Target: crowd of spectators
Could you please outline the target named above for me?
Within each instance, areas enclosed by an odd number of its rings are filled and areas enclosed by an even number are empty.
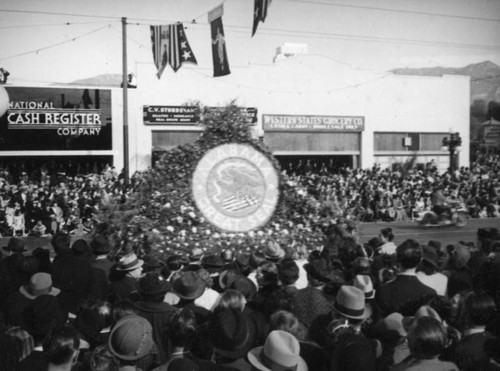
[[[347,371],[382,370],[500,370],[500,316],[497,310],[500,300],[500,232],[494,228],[478,229],[476,242],[462,241],[445,246],[434,240],[426,242],[409,239],[396,246],[390,226],[381,230],[380,235],[362,244],[358,243],[353,230],[338,222],[326,230],[326,241],[321,250],[312,250],[302,244],[281,246],[271,241],[265,248],[247,251],[244,245],[239,251],[229,249],[209,254],[195,247],[186,255],[171,253],[164,263],[129,246],[114,255],[105,229],[87,242],[83,239],[72,240],[69,234],[58,232],[50,239],[56,256],[52,260],[48,249],[38,248],[27,254],[24,238],[12,237],[3,249],[0,264],[0,347],[0,370],[90,370],[94,371],[113,370],[244,370]]]
[[[322,213],[354,218],[363,221],[401,221],[415,219],[422,212],[432,209],[431,195],[435,184],[439,184],[445,197],[463,205],[472,218],[500,217],[500,155],[486,154],[480,156],[468,167],[461,167],[452,173],[448,171],[439,173],[434,161],[429,162],[423,168],[413,167],[404,171],[394,171],[388,168],[382,170],[378,165],[366,170],[343,168],[333,174],[326,166],[316,169],[312,166],[302,167],[295,172],[293,167],[287,168],[290,183],[302,193],[313,195],[317,201]]]
[[[43,170],[36,177],[23,171],[14,177],[7,169],[0,169],[0,236],[37,236],[52,235],[59,232],[65,232],[81,237],[93,229],[95,222],[94,217],[100,207],[103,194],[110,195],[118,200],[123,201],[127,192],[123,178],[112,166],[106,166],[100,174],[75,175],[71,176],[64,172],[50,173]]]
[[[286,167],[288,184],[317,204],[318,213],[322,217],[341,216],[366,222],[379,221],[402,221],[415,219],[423,212],[432,209],[431,198],[433,184],[439,183],[445,197],[462,204],[473,218],[500,217],[500,155],[481,155],[468,167],[462,167],[453,172],[439,173],[434,163],[430,162],[422,169],[414,167],[404,172],[385,169],[375,166],[369,170],[342,168],[332,172],[324,166],[318,169],[311,167],[295,172],[293,167]],[[123,202],[128,193],[123,176],[107,164],[99,174],[69,175],[64,172],[50,173],[43,170],[35,177],[22,172],[14,177],[5,169],[0,169],[0,236],[52,235],[61,231],[81,236],[91,230],[94,224],[93,216],[98,211],[103,192]]]

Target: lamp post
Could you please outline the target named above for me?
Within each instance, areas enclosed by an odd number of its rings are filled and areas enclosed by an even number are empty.
[[[445,137],[443,138],[442,143],[443,147],[446,147],[449,152],[450,162],[450,172],[453,173],[455,169],[455,156],[458,151],[459,150],[462,143],[462,139],[460,136],[459,132],[454,132],[456,133],[451,132],[449,136],[450,137]]]

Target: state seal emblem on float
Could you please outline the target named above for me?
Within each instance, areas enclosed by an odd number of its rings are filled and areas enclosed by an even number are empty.
[[[246,232],[264,225],[272,216],[278,202],[279,194],[279,176],[271,161],[262,153],[250,145],[246,144],[224,144],[209,150],[198,163],[193,176],[192,183],[193,196],[197,206],[207,220],[220,229],[231,232]]]

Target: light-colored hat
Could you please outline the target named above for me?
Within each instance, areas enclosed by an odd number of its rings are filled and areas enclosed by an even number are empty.
[[[375,290],[374,290],[372,281],[370,276],[366,275],[358,275],[354,277],[353,286],[358,288],[362,291],[363,291],[365,295],[365,299],[373,299],[375,296]]]
[[[259,370],[265,371],[284,370],[309,371],[306,362],[300,356],[300,345],[297,339],[291,334],[287,332],[279,330],[274,330],[267,337],[264,346],[258,347],[251,350],[248,354],[248,360],[252,366]]]
[[[116,270],[121,271],[131,271],[136,269],[142,266],[144,262],[141,260],[137,258],[136,254],[132,253],[131,253],[124,256],[120,259],[116,268]]]
[[[280,246],[277,242],[273,242],[271,241],[265,249],[264,252],[266,259],[272,261],[272,262],[276,262],[280,260],[285,256],[285,252]]]
[[[24,296],[32,300],[41,295],[50,295],[55,296],[60,293],[60,289],[56,288],[52,286],[52,282],[51,275],[47,273],[41,272],[35,274],[31,276],[30,281],[27,285],[21,286],[18,291]]]
[[[136,315],[128,315],[119,320],[112,329],[108,341],[108,345],[110,350],[117,358],[128,361],[138,360],[148,354],[153,347],[152,328],[151,324],[144,318]]]
[[[342,315],[347,318],[356,319],[364,319],[369,317],[370,313],[367,309],[365,303],[365,295],[363,291],[356,287],[352,286],[345,285],[341,287],[336,296],[334,307],[335,310]]]

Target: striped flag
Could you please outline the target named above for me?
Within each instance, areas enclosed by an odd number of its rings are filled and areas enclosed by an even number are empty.
[[[166,66],[170,65],[175,73],[179,69],[184,62],[198,63],[188,43],[182,23],[176,23],[176,24],[153,26],[150,27],[151,31],[152,46],[154,61],[157,68],[157,77],[160,78]]]
[[[264,22],[267,16],[268,7],[270,4],[272,0],[255,0],[254,5],[254,16],[252,34],[252,38],[256,32],[258,25],[259,22]]]
[[[230,196],[223,201],[222,206],[225,210],[232,212],[240,211],[248,208],[258,203],[260,201],[256,197],[249,195],[243,195],[240,199],[234,196]]]

